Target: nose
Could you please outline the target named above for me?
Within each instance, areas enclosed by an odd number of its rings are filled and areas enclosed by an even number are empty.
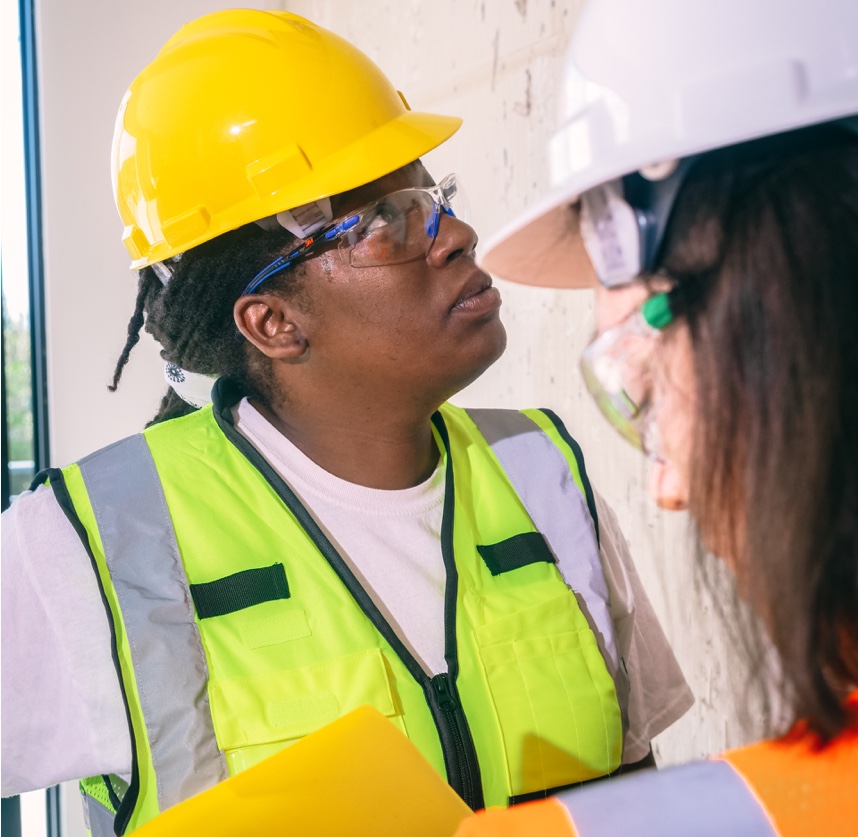
[[[427,255],[427,260],[431,266],[441,268],[461,256],[473,256],[478,241],[478,237],[474,229],[468,224],[454,216],[442,213],[439,224],[438,233],[431,246]]]
[[[648,483],[649,492],[652,498],[660,508],[670,511],[679,511],[688,509],[688,491],[678,471],[670,462],[658,461],[651,465]]]

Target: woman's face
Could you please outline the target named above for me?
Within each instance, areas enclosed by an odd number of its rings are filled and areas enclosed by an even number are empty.
[[[694,362],[694,352],[689,329],[685,321],[680,319],[662,332],[652,352],[648,370],[650,401],[646,420],[648,424],[645,435],[652,444],[648,485],[649,493],[659,507],[673,511],[689,509],[692,467],[707,468],[705,454],[695,462],[694,445],[695,430],[704,417],[700,416]],[[697,520],[706,548],[726,561],[734,571],[738,571],[744,528],[740,499],[720,495],[712,501],[715,514],[705,513],[706,520]],[[597,319],[602,329],[614,327],[639,308],[653,290],[641,283],[613,291],[597,291]]]
[[[442,214],[436,240],[432,241],[426,256],[406,263],[357,268],[350,265],[348,250],[332,249],[307,262],[303,283],[305,303],[304,325],[313,359],[325,364],[327,375],[335,374],[353,385],[387,389],[406,398],[419,389],[447,398],[476,378],[503,353],[507,337],[499,318],[500,296],[489,276],[478,268],[473,257],[478,235],[462,220]],[[335,218],[397,190],[433,185],[433,180],[418,162],[353,191],[331,198]]]
[[[652,356],[650,373],[652,382],[651,404],[648,421],[659,443],[656,455],[652,457],[649,485],[650,494],[660,507],[670,510],[687,509],[689,497],[691,447],[696,405],[691,344],[687,327],[679,321],[666,330],[660,337]],[[607,290],[600,286],[596,291],[596,315],[597,333],[616,327],[636,311],[654,291],[666,290],[666,285],[637,282],[619,289]]]

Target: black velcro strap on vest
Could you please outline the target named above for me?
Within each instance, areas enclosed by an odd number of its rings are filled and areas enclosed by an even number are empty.
[[[496,576],[537,562],[556,563],[555,557],[551,551],[543,535],[538,532],[518,534],[494,545],[478,545],[477,549],[491,573]]]
[[[190,585],[190,590],[199,619],[224,615],[250,607],[264,602],[290,598],[290,593],[283,564],[277,563],[267,567],[250,569],[210,582]]]

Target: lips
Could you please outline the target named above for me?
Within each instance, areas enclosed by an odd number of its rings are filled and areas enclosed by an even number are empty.
[[[478,270],[468,281],[461,291],[456,301],[451,308],[451,312],[470,312],[477,313],[495,308],[500,305],[500,294],[492,285],[492,280],[489,275]]]

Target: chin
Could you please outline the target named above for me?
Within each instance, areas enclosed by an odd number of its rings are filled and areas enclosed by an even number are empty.
[[[505,328],[499,318],[492,323],[491,335],[485,335],[485,344],[476,363],[477,368],[471,379],[468,383],[472,382],[482,375],[488,368],[501,358],[507,346],[507,336]]]
[[[451,360],[448,369],[459,368],[459,373],[451,384],[449,392],[445,400],[454,395],[481,377],[503,354],[506,348],[507,338],[505,329],[498,318],[493,324],[494,328],[485,330],[480,336],[479,345],[472,345],[468,353],[467,361],[456,364]],[[471,344],[479,342],[475,340]]]

